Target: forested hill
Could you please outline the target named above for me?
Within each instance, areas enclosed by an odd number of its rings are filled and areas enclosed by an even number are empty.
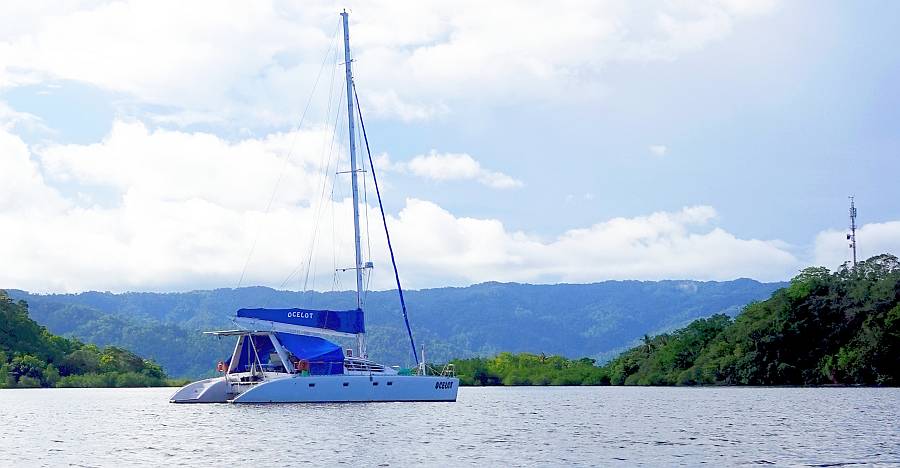
[[[792,280],[787,288],[779,290],[768,300],[752,304],[733,320],[723,314],[699,320],[676,332],[646,338],[642,344],[621,355],[606,366],[606,373],[612,384],[662,385],[689,384],[793,385],[850,384],[881,385],[900,385],[900,262],[892,255],[880,255],[860,263],[854,268],[844,267],[833,273],[822,267],[808,268]]]
[[[762,283],[747,279],[723,282],[671,281],[612,281],[590,284],[533,285],[509,283],[485,283],[463,288],[441,288],[407,292],[406,297],[412,326],[418,343],[427,346],[429,360],[439,361],[459,357],[492,355],[501,351],[545,353],[574,357],[609,358],[636,342],[639,337],[680,327],[697,318],[719,314],[734,315],[748,302],[765,298],[785,283]],[[195,376],[211,372],[216,362],[231,351],[232,340],[219,340],[198,334],[200,330],[228,327],[235,310],[242,307],[353,308],[355,301],[353,292],[322,293],[281,291],[260,287],[178,293],[97,293],[39,295],[13,290],[10,294],[31,304],[31,316],[55,333],[73,336],[92,344],[124,346],[159,362],[174,376]],[[368,292],[366,303],[370,356],[392,364],[409,364],[411,360],[396,291]]]
[[[145,360],[123,349],[112,347],[101,349],[93,345],[85,345],[77,341],[55,336],[29,318],[27,304],[23,302],[14,302],[5,291],[0,290],[0,388],[33,387],[111,387],[160,386],[166,384],[166,376],[161,368],[153,362]]]

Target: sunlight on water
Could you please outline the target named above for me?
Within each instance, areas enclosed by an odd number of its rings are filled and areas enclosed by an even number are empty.
[[[900,389],[842,388],[584,388],[461,388],[458,403],[289,404],[252,406],[228,405],[176,405],[166,402],[173,389],[68,389],[0,390],[0,464],[13,466],[64,465],[102,466],[232,464],[244,466],[282,466],[304,462],[316,465],[530,465],[572,466],[576,465],[771,464],[787,465],[900,464]]]

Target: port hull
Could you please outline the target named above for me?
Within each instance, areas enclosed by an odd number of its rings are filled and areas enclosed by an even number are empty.
[[[177,403],[223,403],[228,401],[228,385],[223,377],[218,377],[194,382],[187,385],[181,388],[170,398],[170,402]]]

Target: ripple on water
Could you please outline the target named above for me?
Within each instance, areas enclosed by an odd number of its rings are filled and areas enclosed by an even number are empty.
[[[900,464],[900,389],[678,388],[595,388],[463,388],[456,403],[394,403],[239,406],[231,405],[172,405],[167,402],[171,389],[90,389],[0,390],[0,454],[16,453],[16,459],[0,461],[19,465],[132,466],[218,464],[281,466],[294,464],[403,466],[424,464],[455,465],[682,465],[719,464],[839,466],[865,464]]]

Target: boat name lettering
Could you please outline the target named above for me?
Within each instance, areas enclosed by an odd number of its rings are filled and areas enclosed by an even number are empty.
[[[435,383],[435,388],[438,389],[448,389],[452,388],[454,382],[450,381],[439,381]]]
[[[307,319],[314,318],[314,313],[312,312],[308,312],[292,311],[287,313],[287,317],[290,318],[298,318]]]

